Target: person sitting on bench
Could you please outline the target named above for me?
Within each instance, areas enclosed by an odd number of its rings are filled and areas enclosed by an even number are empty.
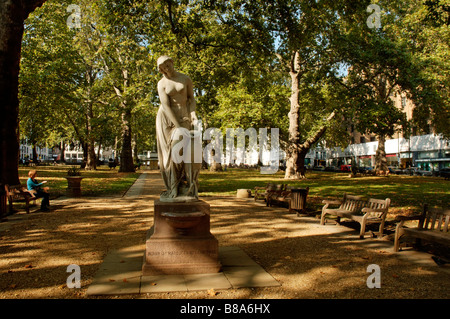
[[[43,184],[47,182],[48,181],[44,181],[40,183],[36,180],[37,172],[36,170],[30,170],[28,173],[29,178],[27,182],[27,187],[29,191],[34,191],[34,196],[37,198],[43,198],[42,202],[41,203],[41,211],[49,211],[50,202],[49,199],[49,188],[47,187],[42,187]]]

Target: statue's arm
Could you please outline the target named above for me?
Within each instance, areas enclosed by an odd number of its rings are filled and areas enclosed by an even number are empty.
[[[170,121],[174,124],[176,128],[180,128],[180,125],[173,112],[170,106],[170,100],[168,95],[166,94],[163,83],[160,81],[158,84],[158,93],[163,111],[168,117]]]
[[[195,113],[196,109],[196,101],[194,96],[193,85],[192,80],[188,77],[186,85],[187,87],[187,105],[189,109],[189,112],[191,116],[191,121],[197,121],[197,117]]]

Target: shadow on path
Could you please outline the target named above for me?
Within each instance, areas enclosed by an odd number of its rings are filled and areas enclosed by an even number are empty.
[[[431,259],[431,255],[409,250],[393,254],[391,242],[369,238],[359,241],[358,231],[344,226],[319,225],[319,220],[311,217],[298,217],[284,208],[266,207],[250,200],[227,197],[203,197],[211,206],[211,231],[218,240],[220,248],[235,247],[241,250],[280,283],[280,287],[228,289],[218,294],[209,295],[204,292],[193,291],[175,292],[169,294],[156,292],[140,296],[147,298],[362,298],[448,298],[450,290],[450,277],[448,265],[439,268]],[[143,249],[147,232],[153,223],[153,202],[164,188],[158,171],[145,171],[125,195],[98,198],[60,199],[54,201],[55,209],[48,213],[34,213],[12,220],[0,229],[0,298],[87,298],[86,291],[107,256],[113,251]],[[71,263],[81,266],[82,289],[67,289],[67,268]],[[366,282],[369,275],[366,268],[371,264],[380,265],[382,289],[368,289]]]

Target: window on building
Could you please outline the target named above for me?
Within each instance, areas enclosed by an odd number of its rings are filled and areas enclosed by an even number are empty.
[[[375,142],[376,141],[376,137],[375,136],[371,136],[370,139],[371,142]]]
[[[361,136],[360,139],[360,143],[366,143],[366,140],[364,136]]]

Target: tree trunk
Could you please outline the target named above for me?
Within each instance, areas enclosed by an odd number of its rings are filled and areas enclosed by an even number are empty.
[[[61,141],[61,145],[60,158],[60,162],[63,163],[65,162],[65,142],[63,141]]]
[[[0,1],[0,98],[1,112],[0,139],[1,143],[0,152],[0,164],[1,162],[0,178],[1,184],[19,184],[18,168],[19,152],[19,142],[18,133],[19,129],[18,114],[19,101],[18,100],[18,79],[22,37],[24,28],[23,23],[27,15],[24,9],[15,1]]]
[[[86,166],[88,155],[88,144],[89,146],[88,142],[85,142],[80,145],[82,145],[83,155],[83,161],[81,167],[81,168],[85,168]]]
[[[93,137],[92,126],[93,112],[91,103],[90,102],[87,106],[86,118],[87,138],[86,137],[87,143],[87,152],[86,165],[85,169],[88,170],[95,170],[96,168],[95,142]]]
[[[133,157],[133,161],[136,163],[140,162],[139,161],[138,153],[137,138],[136,133],[132,135],[132,141]]]
[[[208,164],[203,158],[202,160],[202,164],[201,168],[207,170],[208,168]]]
[[[20,68],[21,47],[24,28],[24,21],[35,8],[45,2],[45,0],[30,0],[26,1],[2,0],[0,3],[0,115],[0,189],[4,190],[4,184],[8,184],[12,185],[19,184],[18,166],[19,156],[19,124],[18,117],[19,111],[18,88],[18,79]],[[6,214],[6,205],[1,204],[0,207],[0,216]],[[0,199],[2,203],[6,200],[5,194],[2,192]]]
[[[87,146],[87,158],[85,170],[95,170],[97,165],[96,161],[95,146],[93,141],[91,139]]]
[[[84,138],[80,131],[80,129],[76,122],[74,120],[67,112],[68,111],[64,111],[67,119],[68,119],[72,126],[75,132],[75,134],[78,140],[79,141],[83,151],[83,162],[81,166],[83,168],[84,168],[87,161],[87,153],[88,155],[87,147],[87,143]]]
[[[118,136],[115,136],[114,149],[114,162],[117,163],[118,163],[118,159],[116,158],[118,158],[117,153],[118,155]]]
[[[298,55],[295,51],[290,67],[291,85],[290,107],[289,118],[289,137],[288,146],[286,150],[286,164],[285,179],[296,179],[304,177],[304,172],[302,173],[300,150],[299,114],[300,110],[299,102],[300,82],[300,75],[296,69],[295,65],[298,64]]]
[[[131,120],[131,109],[124,107],[121,115],[122,119],[122,147],[121,152],[120,167],[119,172],[135,172],[135,170],[132,153],[132,143]]]
[[[305,178],[305,174],[306,170],[305,165],[305,158],[307,153],[309,149],[302,149],[302,145],[289,145],[287,154],[291,156],[287,156],[286,165],[285,179],[298,179]]]
[[[286,164],[285,179],[298,179],[304,177],[304,173],[303,175],[301,171],[300,152],[298,150],[298,145],[291,143],[290,143],[286,151]]]
[[[210,167],[210,171],[213,172],[219,172],[223,171],[223,169],[221,163],[216,161],[215,158],[215,149],[211,149],[212,163]]]
[[[88,65],[85,72],[88,85],[86,95],[87,100],[85,102],[86,107],[85,111],[86,123],[86,140],[87,144],[86,151],[87,153],[85,170],[95,170],[97,165],[96,157],[95,152],[95,142],[93,136],[93,129],[92,122],[94,118],[93,104],[92,99],[92,87],[94,83],[95,79],[92,68]]]
[[[289,137],[288,146],[286,150],[286,164],[285,179],[298,179],[305,178],[305,174],[306,170],[305,165],[305,157],[312,146],[322,137],[326,130],[329,122],[335,115],[334,111],[329,115],[324,125],[319,128],[314,135],[310,136],[305,142],[301,144],[301,138],[299,128],[300,108],[299,104],[300,86],[301,73],[300,66],[299,55],[296,51],[291,59],[290,67],[291,85],[291,90],[289,120]]]
[[[384,135],[380,135],[378,138],[378,146],[375,157],[375,170],[377,173],[382,172],[382,174],[384,174],[388,171],[388,167],[386,158],[385,145],[385,141],[386,137]]]
[[[100,139],[99,143],[98,141],[97,154],[97,164],[100,165],[101,165],[101,159],[100,161],[101,155],[100,155],[101,153],[102,139]]]
[[[286,168],[285,179],[296,179],[305,178],[306,167],[305,166],[305,158],[311,147],[323,136],[326,131],[328,123],[334,118],[335,112],[333,111],[328,117],[325,124],[320,127],[313,136],[309,137],[304,143],[300,144],[289,144],[287,154],[290,154],[290,156],[287,155]],[[292,168],[290,172],[288,172],[288,167]]]
[[[35,162],[35,165],[38,161],[38,156],[36,146],[36,144],[33,140],[32,145],[32,158],[34,164]]]

